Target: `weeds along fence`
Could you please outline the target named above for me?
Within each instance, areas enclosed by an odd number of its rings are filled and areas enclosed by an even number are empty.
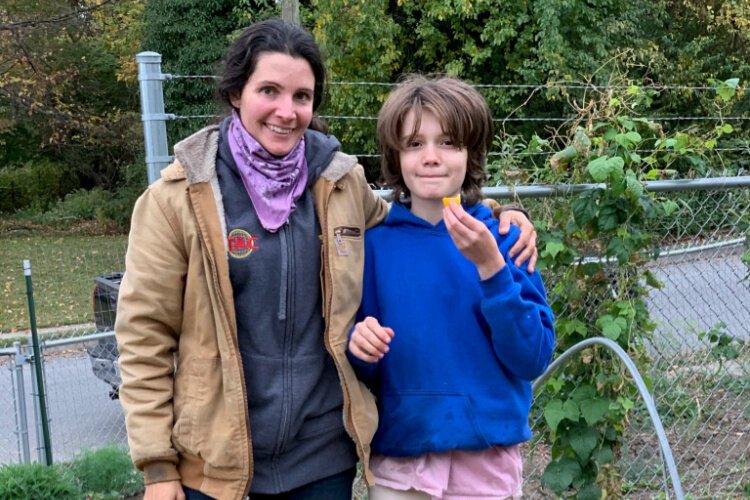
[[[678,208],[654,228],[661,254],[646,264],[663,287],[650,289],[645,303],[657,328],[648,343],[649,367],[643,374],[647,380],[673,454],[684,492],[694,498],[736,498],[750,495],[750,297],[748,271],[750,256],[750,176],[650,182],[646,187],[675,202]],[[125,237],[77,237],[22,234],[3,238],[0,253],[4,285],[0,315],[7,329],[23,333],[0,334],[0,409],[0,464],[44,460],[47,451],[55,462],[68,459],[81,449],[100,447],[110,443],[127,444],[122,411],[103,367],[92,365],[113,340],[113,333],[94,322],[92,292],[96,276],[124,269]],[[667,498],[673,493],[646,405],[636,399],[634,410],[623,424],[625,433],[616,467],[623,480],[623,490],[609,494],[631,498]],[[164,110],[162,82],[167,79],[158,66],[159,54],[140,54],[142,96],[144,128],[149,179],[156,179],[159,169],[170,161],[165,124],[170,117]],[[528,186],[485,188],[488,197],[521,201],[533,216],[554,212],[556,205],[569,203],[571,193],[598,188],[592,185]],[[51,449],[43,448],[43,428],[30,339],[27,298],[21,263],[24,258],[31,261],[44,387]],[[526,445],[525,497],[546,498],[553,496],[539,481],[551,455],[548,444],[541,440]],[[545,389],[538,391],[531,416],[536,436],[547,426],[542,413]],[[574,364],[587,362],[584,351],[560,368],[562,374]],[[549,291],[557,276],[543,272]],[[590,297],[582,307],[592,307],[596,297]],[[364,498],[362,484],[357,485],[357,496]],[[612,286],[615,290],[618,282],[613,274]]]

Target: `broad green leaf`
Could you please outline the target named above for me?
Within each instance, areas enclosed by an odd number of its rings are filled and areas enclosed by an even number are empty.
[[[619,123],[627,130],[629,131],[633,130],[635,126],[633,122],[629,117],[621,116],[617,118]]]
[[[629,261],[631,255],[634,250],[634,243],[631,238],[613,237],[608,243],[606,252],[608,256],[615,256],[620,264],[623,264]]]
[[[584,194],[574,199],[571,205],[575,221],[578,227],[583,227],[595,218],[597,208],[596,197],[590,194]]]
[[[687,149],[689,145],[690,136],[684,133],[676,133],[675,140],[674,149],[679,151],[683,151]]]
[[[618,133],[617,129],[612,128],[608,128],[602,136],[602,138],[606,141],[610,141],[614,140],[614,139]]]
[[[565,381],[558,377],[551,377],[546,381],[545,386],[547,391],[553,394],[559,393],[562,388],[565,384]]]
[[[549,462],[542,476],[542,482],[559,495],[569,487],[581,474],[581,468],[577,461],[568,457],[564,457],[558,461]]]
[[[550,427],[553,431],[557,431],[558,425],[564,418],[575,422],[579,419],[579,409],[577,405],[574,401],[568,400],[564,402],[558,399],[555,399],[546,404],[544,411],[544,417]]]
[[[666,216],[671,216],[679,207],[679,206],[675,201],[671,200],[668,200],[661,203],[661,204]]]
[[[609,162],[610,158],[606,156],[602,156],[588,163],[587,170],[595,182],[604,182],[608,177],[611,168]]]
[[[583,417],[590,426],[602,420],[609,410],[609,400],[596,397],[594,398],[583,400],[580,404],[580,410]]]
[[[598,449],[593,453],[593,457],[596,462],[600,465],[610,463],[614,458],[612,450],[610,446],[605,443]]]
[[[642,139],[641,135],[636,131],[630,131],[625,134],[628,140],[635,143],[640,142]]]
[[[663,148],[673,148],[677,145],[677,141],[675,139],[671,138],[663,141],[664,142],[658,141],[657,147],[658,146],[663,146]]]
[[[601,500],[602,496],[602,491],[600,487],[595,484],[589,484],[579,490],[576,496],[576,500]]]
[[[738,78],[732,78],[724,81],[723,83],[729,87],[733,89],[736,89],[739,84],[740,79]]]
[[[564,251],[566,247],[562,242],[556,241],[551,241],[546,244],[544,249],[541,255],[547,255],[553,258],[557,256],[560,252]]]
[[[616,207],[611,204],[607,204],[600,207],[598,222],[598,227],[600,230],[605,232],[614,230],[619,224],[618,212]]]
[[[588,331],[586,324],[581,321],[577,319],[567,320],[568,319],[561,318],[558,322],[559,326],[559,330],[564,333],[569,335],[575,333],[585,336]]]
[[[596,447],[600,436],[599,432],[595,429],[591,427],[578,427],[570,438],[570,444],[573,449],[582,462],[585,462],[590,456],[592,452]]]
[[[595,387],[588,383],[584,383],[577,387],[571,394],[571,399],[572,399],[578,402],[595,397],[596,395],[596,391]]]
[[[643,194],[644,190],[643,186],[637,177],[635,173],[631,170],[627,170],[625,176],[626,180],[627,190],[631,192],[636,196],[639,197]]]
[[[739,79],[733,78],[720,83],[717,89],[717,93],[721,100],[725,101],[729,101],[736,93],[737,84],[739,83]]]
[[[596,324],[601,329],[604,336],[612,340],[616,341],[627,327],[627,323],[625,319],[620,317],[614,317],[610,315],[604,315],[597,320]]]
[[[627,412],[628,412],[634,407],[634,403],[631,399],[623,397],[624,396],[619,396],[617,399],[617,404],[619,404],[621,408]]]
[[[645,175],[645,179],[648,180],[655,180],[660,178],[662,174],[661,175],[661,170],[657,169],[650,169]]]
[[[624,168],[625,162],[623,158],[618,156],[610,159],[608,163],[609,167],[609,178],[613,184],[619,183],[622,179],[624,174]]]

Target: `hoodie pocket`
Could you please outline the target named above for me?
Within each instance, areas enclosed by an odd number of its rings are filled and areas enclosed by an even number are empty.
[[[487,449],[491,447],[479,428],[471,402],[465,394],[458,393],[416,391],[384,394],[379,403],[380,421],[373,446],[379,453],[391,456],[410,456],[456,449],[471,450]]]

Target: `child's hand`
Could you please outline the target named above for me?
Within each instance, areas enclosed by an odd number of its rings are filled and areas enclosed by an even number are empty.
[[[373,363],[382,359],[389,349],[388,345],[395,334],[391,328],[381,326],[377,319],[368,316],[362,321],[357,323],[351,336],[349,342],[349,350],[354,356],[363,361]]]
[[[443,217],[448,231],[453,241],[464,256],[476,265],[481,280],[489,278],[505,266],[505,261],[498,248],[495,238],[484,224],[473,217],[457,204],[452,202],[444,208]]]

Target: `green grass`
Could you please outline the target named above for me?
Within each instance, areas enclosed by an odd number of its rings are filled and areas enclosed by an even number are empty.
[[[0,332],[16,332],[30,329],[25,278],[23,270],[23,259],[29,259],[31,263],[37,326],[41,328],[92,322],[92,294],[94,277],[104,273],[123,270],[127,236],[123,235],[107,236],[97,236],[74,234],[67,234],[35,229],[32,234],[0,235]]]

